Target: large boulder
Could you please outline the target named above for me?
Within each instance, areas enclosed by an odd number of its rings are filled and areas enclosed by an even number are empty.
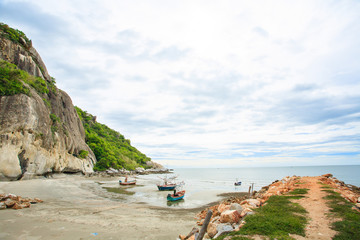
[[[222,235],[223,234],[233,231],[233,229],[232,225],[227,223],[228,224],[219,224],[217,227],[217,234],[213,237],[216,238]]]
[[[239,222],[240,218],[241,218],[240,215],[237,210],[227,210],[223,212],[222,211],[220,218],[220,222],[223,223],[235,223]]]
[[[208,225],[207,229],[207,233],[210,238],[212,238],[216,235],[218,231],[217,230],[217,224],[215,223],[210,222]]]
[[[57,172],[80,172],[84,173],[93,172],[93,166],[96,161],[95,156],[91,150],[85,142],[85,131],[69,96],[64,92],[54,86],[53,90],[46,94],[40,94],[30,87],[30,95],[18,94],[10,96],[0,96],[0,180],[9,180],[26,179],[44,175],[48,173]],[[53,84],[44,64],[36,50],[31,47],[27,49],[21,44],[15,43],[5,38],[0,33],[0,59],[5,60],[16,65],[21,69],[32,75],[40,77]],[[88,152],[87,156],[80,158],[79,153],[83,151]]]

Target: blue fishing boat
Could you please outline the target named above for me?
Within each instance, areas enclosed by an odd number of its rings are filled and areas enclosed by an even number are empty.
[[[237,182],[235,182],[234,185],[236,186],[240,186],[241,184],[241,182],[239,181]]]
[[[165,184],[161,185],[157,185],[158,189],[158,190],[163,191],[174,190],[177,185],[175,184]]]
[[[183,199],[185,194],[185,190],[177,192],[176,192],[173,194],[168,194],[167,197],[167,201],[177,201]]]

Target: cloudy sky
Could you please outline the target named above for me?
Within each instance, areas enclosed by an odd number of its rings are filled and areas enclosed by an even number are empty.
[[[360,2],[356,0],[333,1],[303,0],[293,1],[187,0],[179,1],[157,0],[61,0],[0,0],[0,21],[25,32],[41,55],[51,76],[56,78],[57,86],[70,94],[74,104],[96,116],[98,121],[118,131],[131,140],[132,144],[155,161],[169,167],[205,167],[283,166],[360,164]]]

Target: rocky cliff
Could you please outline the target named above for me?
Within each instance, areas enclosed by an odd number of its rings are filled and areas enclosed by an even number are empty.
[[[27,83],[23,82],[24,87],[30,90],[28,94],[21,93],[0,95],[0,179],[13,180],[31,178],[53,172],[92,172],[96,159],[92,151],[85,142],[85,134],[84,129],[70,98],[67,94],[56,87],[54,80],[50,77],[40,56],[30,43],[21,37],[15,42],[6,31],[0,28],[0,59],[14,64],[19,68],[34,76],[44,79],[44,91],[40,92]]]

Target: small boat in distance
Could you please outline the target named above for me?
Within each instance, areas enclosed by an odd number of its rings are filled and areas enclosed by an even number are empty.
[[[238,181],[238,179],[235,180],[237,181],[233,184],[236,186],[240,186],[241,185],[241,181]]]
[[[135,185],[136,184],[136,180],[128,181],[128,177],[125,177],[125,181],[123,183],[120,179],[119,181],[119,184],[122,185]]]
[[[185,190],[177,192],[176,192],[173,194],[168,194],[167,197],[167,201],[177,201],[183,199],[185,194]]]

